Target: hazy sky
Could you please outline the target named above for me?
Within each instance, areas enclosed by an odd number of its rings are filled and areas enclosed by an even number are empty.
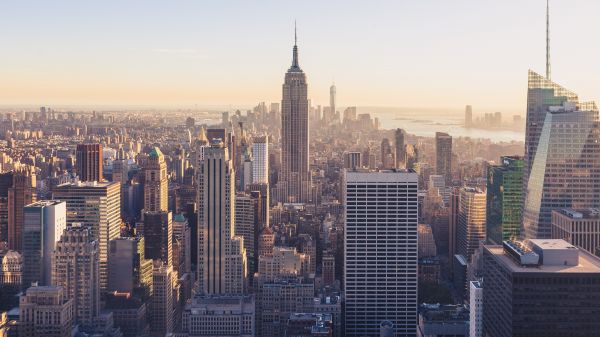
[[[528,68],[543,72],[545,59],[545,0],[301,1],[141,1],[0,1],[0,104],[157,104],[164,105],[253,104],[259,101],[280,101],[284,73],[291,63],[294,19],[298,21],[298,40],[301,66],[308,75],[309,95],[315,104],[328,104],[328,87],[335,79],[339,105],[369,105],[460,109],[466,104],[473,104],[476,113],[486,109],[514,113],[523,113]],[[600,0],[552,0],[551,4],[553,80],[579,93],[581,98],[600,100],[600,28],[598,22]]]

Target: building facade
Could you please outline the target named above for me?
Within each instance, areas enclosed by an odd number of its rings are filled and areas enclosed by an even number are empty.
[[[501,244],[503,240],[515,239],[519,237],[523,218],[522,216],[523,196],[523,159],[520,157],[501,157],[501,164],[496,166],[489,166],[487,177],[486,236],[487,240],[496,244]]]

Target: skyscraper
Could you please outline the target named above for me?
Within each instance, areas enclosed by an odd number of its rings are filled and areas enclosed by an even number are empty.
[[[99,267],[98,252],[98,242],[92,238],[89,228],[74,225],[64,230],[59,241],[57,242],[52,259],[52,285],[63,287],[67,299],[73,299],[73,303],[76,322],[88,326],[92,324],[95,317],[100,313]]]
[[[23,255],[23,286],[28,287],[35,282],[41,285],[50,285],[52,278],[52,256],[56,244],[60,239],[62,232],[66,227],[66,206],[64,202],[52,201],[38,201],[38,202],[25,206],[23,210],[24,215],[22,257]]]
[[[19,336],[24,337],[37,337],[41,336],[54,337],[68,337],[72,336],[73,324],[73,299],[68,299],[63,288],[55,286],[35,286],[27,289],[24,295],[20,296],[20,302],[19,309],[20,313],[19,320]]]
[[[492,242],[496,244],[500,244],[505,240],[519,238],[522,223],[523,187],[523,159],[519,157],[502,156],[500,165],[488,167],[487,183],[486,230],[486,237],[488,242]]]
[[[172,212],[160,212],[144,212],[142,227],[140,231],[145,240],[145,257],[154,260],[162,260],[162,262],[170,266],[173,266],[173,237]]]
[[[35,191],[36,183],[36,175],[32,168],[28,167],[24,167],[16,170],[13,174],[13,179],[12,186],[8,190],[8,221],[7,225],[8,233],[8,245],[10,250],[15,250],[21,252],[23,240],[22,235],[24,216],[23,210],[26,205],[33,203],[38,199]]]
[[[472,107],[471,105],[467,105],[465,109],[465,120],[464,124],[466,128],[468,128],[472,126]]]
[[[351,169],[361,168],[362,166],[361,156],[361,152],[347,152],[345,153],[344,154],[344,168],[353,170]]]
[[[9,190],[12,186],[13,182],[13,178],[14,172],[6,172],[4,173],[0,173],[0,242],[8,242],[8,231],[9,211],[8,202]]]
[[[400,129],[396,129],[394,133],[395,143],[395,157],[396,163],[395,167],[401,169],[406,168],[406,164],[405,139],[404,130]]]
[[[524,208],[523,233],[526,238],[551,238],[551,210],[561,208],[584,208],[597,207],[600,203],[600,124],[598,110],[595,103],[579,103],[577,95],[563,88],[538,74],[529,71],[528,105],[524,173]]]
[[[116,182],[77,182],[63,184],[56,187],[53,192],[53,199],[58,200],[65,201],[67,210],[67,225],[78,223],[90,229],[94,240],[98,240],[99,244],[100,288],[102,293],[107,289],[108,281],[108,247],[109,241],[119,236],[121,223],[120,212],[120,183]]]
[[[76,148],[76,171],[80,180],[85,182],[89,181],[90,182],[97,181],[99,182],[103,180],[103,153],[101,144],[78,144]]]
[[[164,336],[173,331],[174,324],[173,285],[173,271],[171,266],[168,266],[160,261],[154,261],[152,276],[153,289],[152,298],[150,309],[150,318],[151,331],[153,336]]]
[[[233,169],[233,164],[229,157],[228,149],[224,147],[223,142],[218,140],[213,140],[211,147],[205,150],[205,157],[199,173],[198,212],[198,280],[201,292],[208,294],[243,294],[247,266],[243,238],[234,236],[235,230],[234,220],[235,214],[235,173]]]
[[[346,297],[345,335],[349,337],[370,336],[378,336],[381,322],[388,320],[395,324],[395,336],[416,336],[417,310],[417,238],[418,208],[417,193],[418,175],[411,171],[407,172],[391,170],[376,172],[356,172],[346,171],[344,188],[345,202],[345,264],[344,277]]]
[[[145,288],[146,294],[149,294],[151,290],[153,265],[152,260],[145,258],[145,239],[142,237],[128,237],[124,238],[117,238],[110,241],[109,258],[109,281],[108,290],[123,293],[133,293],[136,289]]]
[[[330,108],[331,119],[333,119],[336,113],[336,88],[335,84],[332,84],[330,87],[330,104],[329,108]],[[331,120],[328,121],[331,122]]]
[[[387,138],[383,138],[381,144],[380,148],[381,150],[381,164],[382,164],[381,168],[384,169],[391,169],[395,167],[395,163],[394,154],[392,151],[391,141]]]
[[[473,254],[478,247],[480,241],[485,240],[486,204],[486,193],[478,189],[467,187],[463,187],[460,192],[460,204],[457,231],[457,253],[465,256],[469,262]]]
[[[158,147],[154,147],[149,155],[147,163],[144,168],[144,174],[145,178],[144,183],[144,211],[151,212],[168,211],[168,186],[167,167],[164,156]]]
[[[311,179],[309,167],[309,133],[307,87],[306,76],[300,67],[298,61],[298,50],[296,42],[293,48],[293,57],[292,64],[285,76],[285,81],[283,85],[282,110],[281,149],[281,160],[282,168],[278,183],[279,195],[283,202],[307,202],[311,194]]]
[[[444,175],[446,182],[447,187],[452,185],[452,138],[449,134],[441,132],[436,132],[435,139],[436,137],[436,174],[440,175]]]
[[[252,147],[252,183],[256,183],[269,184],[269,153],[268,149],[269,145],[267,136],[262,136],[260,137],[255,137]]]

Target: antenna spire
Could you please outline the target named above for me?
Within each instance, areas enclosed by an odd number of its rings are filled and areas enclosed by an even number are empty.
[[[294,29],[295,41],[294,45],[296,46],[297,44],[297,32],[296,21],[295,19],[294,25]]]
[[[547,0],[546,22],[546,77],[549,81],[551,78],[551,74],[550,55],[550,25],[549,4],[549,0]]]

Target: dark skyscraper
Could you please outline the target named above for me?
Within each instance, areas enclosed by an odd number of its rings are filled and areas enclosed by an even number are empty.
[[[103,180],[103,169],[102,146],[101,144],[78,144],[76,150],[76,167],[77,173],[81,181],[97,181],[99,182]]]
[[[281,142],[282,146],[282,166],[278,189],[280,201],[289,202],[307,202],[310,196],[311,180],[309,168],[309,135],[307,85],[306,76],[300,67],[298,61],[298,50],[296,42],[293,48],[293,61],[285,76],[285,81],[283,85]]]
[[[451,168],[452,152],[452,137],[446,133],[440,132],[436,132],[436,174],[445,176],[446,186],[451,186],[452,182],[452,172]]]
[[[503,240],[516,239],[520,234],[520,230],[522,222],[523,188],[522,180],[523,178],[523,159],[520,157],[505,156],[501,158],[501,165],[488,167],[487,187],[486,238],[488,242],[492,242],[496,244],[501,244]]]
[[[405,159],[406,161],[405,147],[404,130],[400,129],[396,129],[394,134],[395,138],[395,152],[396,168],[406,168],[406,166]]]

